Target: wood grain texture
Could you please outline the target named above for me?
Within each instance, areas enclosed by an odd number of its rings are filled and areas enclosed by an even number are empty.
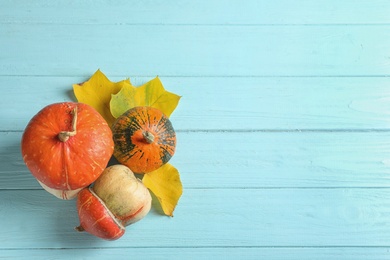
[[[131,258],[140,259],[390,259],[389,97],[390,2],[379,0],[368,1],[304,0],[298,2],[290,0],[167,1],[105,0],[94,1],[4,0],[0,2],[0,171],[0,258],[29,259],[93,259]],[[184,192],[172,218],[162,216],[157,204],[144,220],[130,227],[123,238],[114,242],[107,242],[73,230],[78,223],[74,201],[60,201],[43,190],[28,171],[20,156],[20,136],[29,119],[48,103],[74,100],[70,85],[87,80],[99,67],[113,82],[129,77],[134,85],[140,85],[158,75],[168,90],[183,96],[179,106],[171,118],[177,133],[178,141],[177,152],[171,161],[180,171]]]
[[[384,76],[389,73],[388,47],[390,43],[390,25],[376,26],[277,26],[202,26],[190,25],[182,26],[172,25],[168,26],[150,25],[141,26],[135,25],[62,25],[44,24],[40,25],[30,24],[7,24],[0,27],[0,33],[3,37],[0,48],[9,51],[3,53],[0,62],[0,76],[43,75],[67,75],[80,75],[86,71],[99,67],[109,75],[164,76],[221,76],[225,77],[290,76]]]
[[[306,0],[295,1],[291,0],[277,0],[273,1],[261,0],[248,0],[244,2],[237,0],[217,1],[219,0],[199,1],[186,0],[182,1],[170,0],[141,1],[133,0],[120,0],[114,1],[110,0],[90,1],[62,1],[42,0],[33,2],[20,0],[3,0],[0,5],[0,23],[11,23],[38,24],[43,23],[60,24],[185,24],[207,25],[212,24],[239,24],[250,25],[255,24],[292,25],[299,24],[308,25],[327,24],[331,25],[338,24],[379,24],[390,23],[388,12],[390,5],[387,1],[379,0],[373,0],[368,2],[364,0],[352,0],[338,1],[318,0],[314,1]]]
[[[27,254],[30,258],[37,259],[69,259],[70,255],[77,258],[88,259],[98,259],[104,256],[109,256],[106,258],[121,258],[125,256],[130,256],[135,258],[154,259],[203,259],[212,257],[218,259],[241,259],[252,260],[264,259],[283,260],[287,259],[296,260],[329,260],[333,259],[356,260],[387,260],[389,256],[390,247],[366,247],[328,248],[274,247],[269,248],[265,247],[260,248],[246,247],[232,247],[234,248],[223,247],[201,248],[203,247],[185,248],[151,248],[110,248],[62,249],[6,250],[2,250],[2,257],[16,259],[25,259]]]
[[[42,190],[23,190],[11,191],[1,190],[1,208],[8,208],[0,217],[2,223],[20,223],[16,225],[6,225],[2,227],[0,249],[35,248],[132,248],[149,247],[153,248],[200,247],[340,247],[370,247],[387,246],[390,229],[388,218],[390,214],[389,189],[267,189],[186,189],[173,218],[163,216],[153,209],[143,221],[127,228],[127,233],[119,240],[112,242],[103,241],[86,233],[78,233],[72,228],[79,225],[74,201],[61,201]]]
[[[179,169],[185,188],[197,188],[212,189],[216,188],[229,189],[262,188],[342,188],[349,187],[390,188],[389,170],[390,160],[390,133],[359,133],[350,132],[340,133],[302,133],[296,132],[292,133],[252,132],[247,133],[233,132],[222,133],[198,132],[181,132],[176,134],[178,139],[177,152],[170,162]],[[0,189],[41,189],[24,164],[20,152],[20,131],[10,133],[0,133],[0,142],[2,146],[0,150]],[[116,163],[113,159],[110,164]],[[229,144],[221,147],[221,144]]]
[[[316,77],[312,78],[241,78],[219,77],[215,78],[189,77],[160,77],[166,89],[182,96],[179,106],[172,115],[173,127],[179,131],[232,130],[245,131],[268,130],[273,131],[296,130],[383,130],[390,129],[389,114],[389,107],[390,93],[388,89],[390,84],[390,78],[363,78],[359,77],[335,78]],[[45,106],[53,102],[76,101],[72,89],[72,84],[85,81],[95,72],[95,68],[82,76],[60,77],[20,77],[6,76],[0,77],[0,85],[9,87],[2,89],[2,101],[0,105],[0,131],[16,130],[22,131],[33,116]],[[130,77],[132,84],[140,86],[154,77]],[[125,75],[116,77],[107,75],[113,81],[120,81],[130,76]],[[23,102],[22,110],[19,102]]]

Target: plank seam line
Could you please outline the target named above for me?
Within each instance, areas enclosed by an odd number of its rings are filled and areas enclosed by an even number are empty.
[[[357,190],[361,189],[368,190],[389,190],[390,186],[333,186],[335,187],[330,186],[324,187],[325,186],[311,187],[298,186],[296,187],[292,186],[280,187],[243,187],[238,186],[236,187],[186,187],[186,190]],[[25,191],[45,191],[38,187],[36,188],[0,188],[0,192],[4,192]]]
[[[0,250],[19,251],[49,250],[82,250],[101,249],[105,250],[126,249],[176,249],[191,249],[195,248],[200,249],[234,249],[238,248],[245,249],[329,249],[344,248],[357,249],[355,248],[366,249],[381,248],[385,249],[390,248],[390,245],[386,246],[387,245],[361,245],[334,245],[312,246],[292,246],[286,245],[288,246],[141,246],[127,247],[123,246],[113,247],[59,247],[49,247],[27,248],[0,248]]]
[[[336,129],[338,128],[318,129],[303,128],[301,129],[179,129],[175,132],[184,133],[202,132],[207,133],[256,133],[260,132],[269,133],[354,133],[381,132],[390,132],[390,128],[378,128],[368,129],[364,128],[360,129],[354,129],[344,128]]]
[[[185,189],[190,190],[334,190],[351,189],[380,190],[385,190],[390,189],[390,186],[317,186],[319,187],[311,186],[295,186],[275,187],[277,186],[271,187],[249,187],[245,186],[219,187],[198,187],[194,186],[192,187],[188,187]]]
[[[390,133],[390,128],[366,129],[365,128],[359,129],[346,129],[342,128],[338,129],[312,129],[307,129],[180,129],[174,130],[178,133]],[[23,133],[25,130],[0,130],[0,133]]]
[[[60,25],[67,26],[131,26],[150,27],[154,26],[159,27],[343,27],[347,26],[360,27],[390,26],[390,23],[139,23],[117,22],[106,23],[86,22],[73,23],[59,22],[47,21],[49,22],[19,21],[8,21],[2,20],[0,24],[5,25],[39,25],[56,26]]]
[[[353,74],[337,75],[284,75],[278,74],[280,75],[181,75],[159,74],[158,77],[163,78],[161,77],[170,78],[386,78],[390,77],[390,74],[365,74],[357,75]],[[52,77],[52,78],[61,77],[89,77],[91,76],[78,74],[68,75],[67,74],[61,75],[54,74],[52,75],[38,74],[40,75],[20,74],[0,74],[0,77],[32,77],[30,78],[37,77],[47,78]],[[136,75],[111,74],[110,73],[109,77],[118,77],[131,78],[138,77],[153,78],[157,75],[144,75],[142,74]]]

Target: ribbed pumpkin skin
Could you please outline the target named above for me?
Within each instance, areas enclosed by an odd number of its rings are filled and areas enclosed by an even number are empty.
[[[27,126],[23,134],[21,142],[21,150],[24,161],[31,172],[38,180],[50,188],[60,190],[74,190],[88,186],[90,184],[98,178],[105,168],[113,152],[113,145],[111,129],[100,114],[94,109],[88,105],[80,103],[68,102],[63,102],[49,105],[44,108],[33,117]],[[70,137],[68,141],[63,142],[59,140],[58,135],[61,131],[71,131],[72,116],[71,111],[77,106],[78,110],[77,115],[77,135]]]
[[[174,154],[176,145],[176,135],[170,120],[158,109],[144,106],[130,109],[120,116],[115,122],[112,127],[114,143],[114,155],[117,160],[131,169],[134,173],[146,173],[157,169],[169,161]],[[154,137],[154,142],[148,143],[145,139],[144,135],[145,131],[151,133]]]

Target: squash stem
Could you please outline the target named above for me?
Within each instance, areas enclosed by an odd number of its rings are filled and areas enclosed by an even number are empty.
[[[144,131],[143,134],[143,136],[146,142],[149,144],[153,143],[155,138],[153,134],[152,133],[148,131]]]
[[[75,230],[79,232],[84,232],[85,230],[81,225],[76,227],[75,226]]]
[[[58,135],[59,140],[63,142],[65,142],[70,138],[68,137],[74,136],[76,135],[76,131],[77,117],[77,106],[72,110],[71,114],[73,115],[72,122],[72,131],[61,131]]]

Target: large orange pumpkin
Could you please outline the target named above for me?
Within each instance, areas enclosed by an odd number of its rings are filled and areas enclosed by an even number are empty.
[[[68,199],[75,196],[80,189],[87,186],[96,180],[104,170],[113,152],[113,142],[111,129],[103,118],[95,109],[88,105],[80,103],[68,102],[50,104],[44,108],[33,117],[27,126],[23,134],[21,144],[21,149],[23,158],[28,168],[44,188],[58,197]]]
[[[157,169],[169,161],[175,152],[176,142],[176,135],[170,120],[158,109],[145,106],[141,106],[130,109],[116,119],[112,127],[114,143],[114,155],[119,162],[127,166],[135,173],[146,173]]]

